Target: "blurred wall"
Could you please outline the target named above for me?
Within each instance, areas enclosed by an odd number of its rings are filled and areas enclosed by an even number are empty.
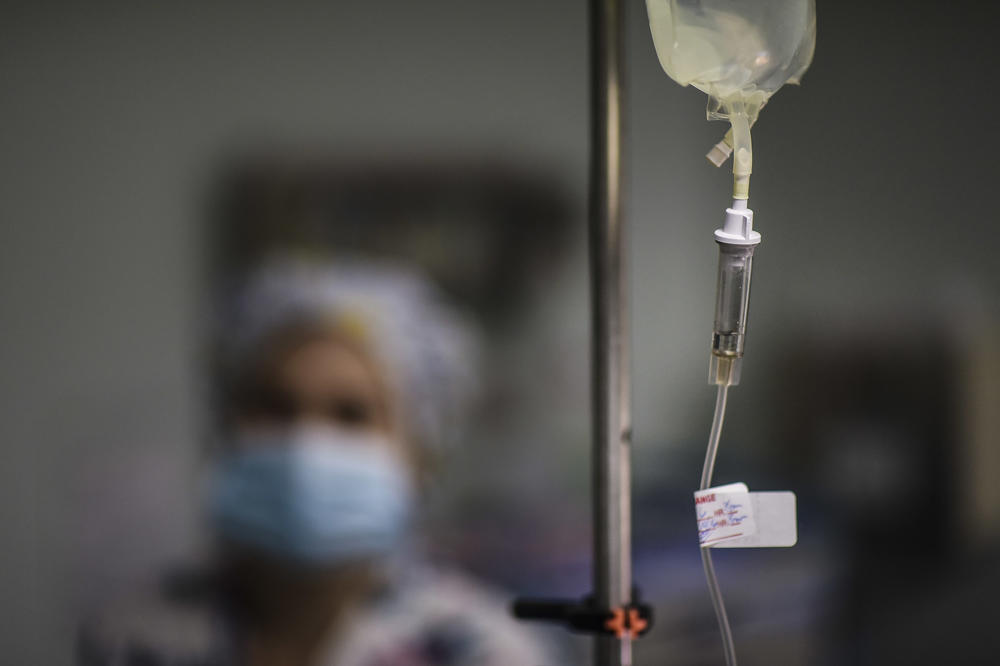
[[[375,3],[215,3],[211,6],[36,2],[6,6],[0,36],[0,398],[0,508],[3,524],[0,576],[0,652],[9,663],[69,664],[71,630],[80,608],[118,578],[127,579],[168,548],[181,553],[194,542],[193,513],[201,422],[200,365],[203,188],[219,156],[233,147],[271,143],[386,153],[492,153],[552,168],[577,188],[583,210],[586,180],[586,14],[583,2]],[[767,437],[751,417],[787,330],[840,327],[895,314],[971,322],[995,313],[1000,277],[987,231],[998,140],[988,116],[996,95],[986,85],[998,63],[983,3],[864,5],[820,2],[818,55],[801,88],[780,93],[755,128],[754,206],[764,241],[755,270],[751,347],[730,424],[751,446]],[[704,96],[675,86],[658,69],[640,2],[629,3],[630,112],[629,214],[634,290],[636,468],[672,467],[671,444],[702,439],[711,407],[704,376],[716,253],[710,234],[727,202],[729,174],[708,167],[702,156],[724,131],[724,125],[704,122]],[[587,437],[585,248],[582,221],[575,256],[560,278],[533,296],[510,354],[528,354],[539,338],[563,353],[583,381],[575,392],[537,403],[536,443],[553,433],[585,451]],[[123,570],[92,574],[93,565],[126,536],[139,546]],[[138,466],[153,471],[127,489],[121,472]],[[143,506],[121,506],[121,497],[146,497]],[[697,468],[676,470],[695,483]]]

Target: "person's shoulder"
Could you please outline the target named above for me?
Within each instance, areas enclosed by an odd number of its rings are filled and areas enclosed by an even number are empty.
[[[214,657],[222,646],[223,621],[216,607],[204,599],[177,597],[168,586],[157,584],[117,599],[88,615],[80,624],[77,639],[76,661],[79,666],[91,666],[172,663],[215,663]]]
[[[445,613],[464,609],[475,614],[496,615],[507,618],[507,601],[505,595],[499,590],[463,572],[445,567],[425,565],[411,571],[402,587],[402,598],[405,602],[417,604],[432,610]]]
[[[405,584],[401,585],[395,603],[398,613],[418,621],[429,643],[464,651],[465,659],[454,659],[454,663],[542,665],[552,663],[551,652],[532,627],[516,621],[510,614],[510,597],[497,589],[465,574],[448,568],[424,566],[411,572]]]

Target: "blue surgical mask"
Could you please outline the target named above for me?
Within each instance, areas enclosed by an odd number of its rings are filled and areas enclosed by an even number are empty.
[[[409,473],[387,441],[379,435],[325,427],[307,427],[269,434],[250,434],[240,437],[233,451],[218,462],[212,482],[209,501],[212,521],[217,532],[226,540],[293,560],[317,564],[331,564],[386,555],[398,547],[407,527],[414,494]]]

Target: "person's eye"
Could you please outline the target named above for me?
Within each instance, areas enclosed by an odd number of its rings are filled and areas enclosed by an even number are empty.
[[[295,401],[290,395],[283,391],[271,389],[260,389],[254,392],[247,407],[249,414],[258,419],[283,423],[294,421],[297,411]]]
[[[362,400],[354,399],[339,399],[330,404],[329,411],[329,417],[335,422],[342,425],[354,427],[364,426],[372,424],[375,418],[374,411],[371,405]]]

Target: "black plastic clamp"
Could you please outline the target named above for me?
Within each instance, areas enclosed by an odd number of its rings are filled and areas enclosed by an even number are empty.
[[[611,609],[599,608],[591,595],[581,600],[524,598],[515,600],[512,606],[512,613],[517,619],[554,622],[566,625],[570,630],[585,633],[613,635],[620,639],[627,638],[634,639],[648,632],[653,624],[653,608],[641,601],[637,589],[633,589],[632,602],[625,606]]]

